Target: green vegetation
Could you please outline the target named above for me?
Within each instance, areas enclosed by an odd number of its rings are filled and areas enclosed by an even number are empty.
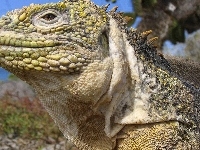
[[[30,99],[25,99],[17,101],[12,100],[5,98],[3,98],[0,102],[0,134],[10,134],[24,138],[35,139],[45,139],[49,136],[50,136],[55,139],[57,139],[63,135],[61,133],[45,110],[42,107],[40,103],[37,99],[32,101],[28,100]]]
[[[20,79],[13,74],[9,74],[8,79],[9,80],[15,81]]]

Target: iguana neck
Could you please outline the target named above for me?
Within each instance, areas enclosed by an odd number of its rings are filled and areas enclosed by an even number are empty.
[[[110,52],[111,57],[113,58],[114,68],[113,74],[120,80],[115,80],[114,84],[111,83],[107,97],[110,101],[109,105],[107,105],[107,110],[105,111],[106,121],[105,129],[106,133],[109,137],[113,137],[123,125],[130,124],[144,124],[156,122],[160,122],[174,120],[181,122],[187,123],[192,129],[198,126],[198,121],[194,120],[197,116],[194,117],[195,111],[198,107],[195,101],[196,97],[192,93],[192,89],[184,84],[182,80],[173,73],[167,60],[160,55],[158,55],[154,49],[142,49],[145,47],[149,47],[147,41],[141,38],[141,40],[131,42],[131,34],[133,34],[133,38],[139,39],[140,37],[136,38],[134,32],[129,33],[129,37],[117,27],[117,23],[110,18],[110,24],[112,24],[109,36],[109,44],[111,45]],[[118,51],[117,56],[115,51]]]
[[[113,143],[110,138],[107,137],[104,131],[105,123],[104,116],[100,113],[93,111],[92,106],[93,105],[88,99],[88,102],[84,102],[84,96],[79,93],[76,94],[69,90],[69,87],[73,87],[80,75],[63,75],[61,76],[54,73],[52,74],[46,74],[31,72],[31,79],[29,75],[24,75],[23,77],[35,90],[44,107],[45,107],[66,138],[68,139],[80,148],[87,148],[100,150],[103,149],[112,149]],[[84,133],[90,128],[90,132],[86,134]],[[89,94],[88,97],[89,100]]]

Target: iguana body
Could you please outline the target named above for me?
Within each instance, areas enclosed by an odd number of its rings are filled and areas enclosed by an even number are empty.
[[[42,5],[34,5],[10,12],[0,20],[0,65],[31,85],[36,91],[42,103],[54,120],[66,138],[76,145],[79,149],[86,150],[107,150],[116,149],[120,150],[147,149],[200,149],[200,133],[199,129],[200,117],[200,90],[198,82],[199,74],[192,74],[188,68],[184,73],[188,76],[187,77],[176,71],[177,61],[172,59],[169,61],[157,53],[155,49],[151,44],[151,40],[148,41],[146,37],[151,32],[138,33],[132,29],[127,31],[124,20],[119,13],[116,13],[114,9],[106,14],[106,7],[99,7],[95,5],[87,0],[66,0],[61,2]],[[193,68],[198,70],[200,66],[192,64]]]

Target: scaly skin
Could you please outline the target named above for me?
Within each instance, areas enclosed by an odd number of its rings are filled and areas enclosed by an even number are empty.
[[[107,13],[106,6],[102,7],[97,6],[87,0],[66,0],[61,2],[41,5],[32,5],[10,12],[0,20],[0,65],[31,85],[35,90],[42,103],[64,135],[68,139],[80,149],[85,150],[107,150],[116,149],[120,150],[147,149],[151,150],[156,149],[200,149],[200,133],[199,129],[200,117],[200,93],[199,82],[194,82],[199,78],[198,74],[193,74],[194,78],[190,79],[187,75],[192,73],[186,69],[183,76],[176,72],[176,60],[171,59],[167,60],[161,55],[157,54],[154,46],[152,46],[153,39],[147,41],[147,36],[151,31],[139,33],[133,29],[126,29],[124,20],[119,13],[116,13],[114,9]],[[198,64],[193,66],[197,71],[199,68]],[[187,64],[182,68],[188,67]]]

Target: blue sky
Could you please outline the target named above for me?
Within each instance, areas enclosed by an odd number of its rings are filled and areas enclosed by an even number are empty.
[[[32,3],[40,3],[40,4],[53,2],[57,2],[60,0],[1,0],[0,9],[0,16],[4,14],[8,11],[18,8],[20,8],[24,6],[30,5]],[[113,4],[110,4],[112,5],[108,8],[112,8],[114,6],[118,6],[120,11],[124,11],[129,12],[127,11],[131,12],[132,10],[131,1],[129,0],[118,0],[117,3]],[[102,5],[103,5],[107,4],[106,0],[91,0],[96,4],[101,6]]]
[[[40,4],[53,2],[57,2],[60,0],[1,0],[0,9],[0,16],[1,16],[7,13],[6,12],[10,11],[14,9],[18,9],[24,6],[30,5],[32,3],[38,3]],[[110,9],[115,6],[118,6],[118,9],[119,11],[130,12],[132,11],[132,7],[131,2],[130,0],[118,0],[118,2],[114,4],[111,4],[109,8]],[[0,69],[0,80],[4,80],[7,79],[8,75],[8,72],[1,68]],[[92,0],[94,3],[101,6],[107,4],[106,0]]]

